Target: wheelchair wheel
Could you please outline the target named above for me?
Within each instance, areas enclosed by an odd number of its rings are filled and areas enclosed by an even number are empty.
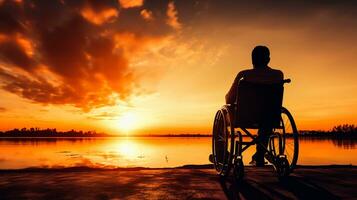
[[[232,145],[233,139],[231,132],[232,132],[232,129],[230,121],[229,109],[224,107],[216,113],[214,121],[212,137],[212,148],[213,160],[214,166],[218,174],[222,176],[228,176],[229,172],[232,165],[233,150],[234,146]]]
[[[273,129],[273,133],[270,137],[268,148],[271,153],[273,154],[276,159],[276,164],[279,165],[289,165],[289,173],[292,172],[296,165],[298,158],[299,147],[298,136],[298,131],[294,120],[291,114],[286,108],[282,108],[281,117],[280,127]],[[285,162],[280,162],[282,157],[286,158]]]

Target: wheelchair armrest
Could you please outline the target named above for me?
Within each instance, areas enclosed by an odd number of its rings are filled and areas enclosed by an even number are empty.
[[[234,111],[231,109],[234,109],[237,105],[237,103],[232,103],[234,104],[226,104],[221,107],[226,108],[232,111]]]

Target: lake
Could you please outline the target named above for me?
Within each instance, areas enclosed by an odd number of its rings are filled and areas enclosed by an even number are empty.
[[[65,167],[78,166],[101,167],[174,167],[190,164],[209,164],[208,156],[211,152],[211,138],[207,137],[118,137],[114,138],[24,138],[0,139],[0,169],[17,169],[31,167]],[[343,165],[350,164],[357,165],[357,141],[345,140],[321,139],[306,139],[300,139],[300,149],[298,165],[320,165],[339,164]],[[244,163],[248,164],[256,148],[251,146],[243,155]]]

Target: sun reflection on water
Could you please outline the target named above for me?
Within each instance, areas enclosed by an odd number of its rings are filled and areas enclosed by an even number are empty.
[[[125,140],[119,141],[118,140],[117,147],[117,153],[129,159],[135,158],[139,156],[139,155],[143,153],[140,151],[139,146],[136,142],[127,138]]]
[[[112,168],[121,167],[175,167],[187,164],[209,164],[208,156],[211,152],[211,138],[165,138],[135,137],[120,137],[116,138],[76,139],[65,139],[51,140],[37,139],[36,142],[29,140],[0,140],[0,150],[1,154],[0,159],[1,164],[0,169],[16,169],[30,167],[66,167],[77,166],[100,167]],[[357,149],[352,145],[349,150],[335,144],[330,140],[306,140],[300,139],[300,151],[298,164],[304,165],[337,164],[357,164]],[[252,147],[246,151],[243,158],[245,164],[249,162],[256,148]]]

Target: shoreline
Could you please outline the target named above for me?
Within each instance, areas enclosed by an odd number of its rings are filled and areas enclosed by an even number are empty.
[[[149,167],[117,167],[113,168],[99,167],[79,166],[67,167],[32,167],[17,169],[0,169],[0,173],[9,173],[26,172],[24,173],[33,172],[87,172],[104,171],[102,172],[109,171],[128,171],[151,170],[164,170],[185,169],[189,169],[193,170],[195,169],[199,170],[214,169],[213,164],[207,164],[203,165],[186,165],[174,167],[155,168]],[[296,169],[340,169],[342,168],[357,169],[357,165],[347,164],[349,165],[343,165],[332,164],[328,165],[297,165]],[[256,168],[255,166],[245,165],[244,168]],[[272,165],[267,165],[263,168],[272,168]]]
[[[3,139],[35,139],[80,139],[109,138],[209,138],[213,136],[211,135],[207,134],[201,134],[203,135],[197,134],[188,134],[186,135],[116,135],[94,136],[4,136],[0,135],[0,140]],[[324,135],[299,135],[299,139],[320,139],[347,140],[357,141],[357,136],[346,136]],[[291,135],[287,135],[288,138],[292,137]],[[243,135],[243,137],[248,137],[250,136]]]

